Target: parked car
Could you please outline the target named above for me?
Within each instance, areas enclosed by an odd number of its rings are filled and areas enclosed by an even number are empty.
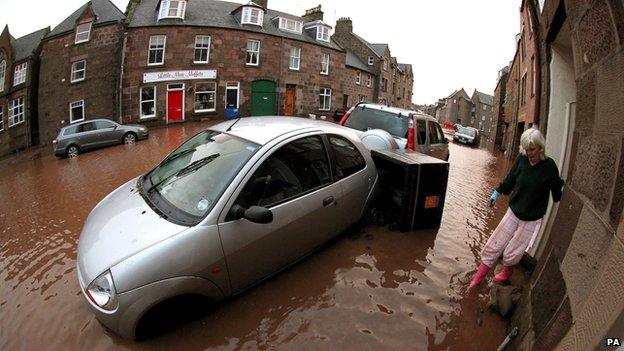
[[[447,161],[449,157],[448,140],[444,135],[441,127],[434,117],[413,111],[369,103],[358,103],[347,112],[340,121],[340,125],[357,130],[361,138],[366,139],[366,132],[372,131],[379,140],[382,135],[374,130],[383,130],[392,137],[400,149],[410,149]]]
[[[453,137],[453,142],[461,143],[473,146],[478,145],[479,138],[478,137],[478,130],[474,128],[470,127],[466,127],[460,126]]]
[[[78,243],[77,274],[81,289],[91,310],[105,326],[127,339],[135,336],[139,321],[151,308],[169,299],[190,294],[200,294],[217,301],[238,293],[302,258],[358,221],[364,214],[377,186],[377,171],[370,154],[353,131],[330,122],[295,118],[269,117],[249,117],[217,124],[186,141],[149,172],[124,184],[103,199],[92,211],[86,220]]]
[[[148,138],[149,134],[147,127],[140,125],[125,125],[119,124],[108,119],[95,119],[84,121],[66,126],[61,129],[56,139],[53,140],[54,154],[58,157],[74,157],[83,152],[93,149],[106,146],[123,143],[130,144],[142,139]]]

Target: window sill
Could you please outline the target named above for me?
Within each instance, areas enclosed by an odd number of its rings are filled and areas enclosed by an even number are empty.
[[[84,44],[89,42],[89,40],[83,40],[85,41],[74,42],[74,45],[77,45]]]
[[[157,116],[155,115],[153,116],[140,116],[139,119],[141,121],[146,121],[157,120]]]
[[[212,114],[216,113],[216,109],[212,109],[214,110],[194,110],[193,112],[196,114]]]
[[[147,66],[150,67],[161,67],[165,65],[164,62],[162,63],[148,63]]]
[[[8,128],[12,128],[20,125],[24,123],[26,121],[20,121],[20,122],[10,125],[8,125]]]
[[[204,62],[198,61],[200,62],[196,61],[193,61],[193,64],[196,65],[208,65],[209,63],[209,61]]]
[[[246,63],[245,66],[248,67],[260,67],[260,65],[258,64],[254,64]]]
[[[289,67],[289,70],[292,71],[300,71],[300,69],[299,68],[295,68]]]
[[[327,76],[330,74],[328,73],[326,73],[321,72],[318,74],[322,75]]]
[[[85,81],[87,79],[80,79],[82,80],[71,81],[70,79],[70,85],[81,83]]]

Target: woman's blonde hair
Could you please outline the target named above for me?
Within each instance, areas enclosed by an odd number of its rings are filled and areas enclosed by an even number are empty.
[[[543,160],[545,159],[545,140],[543,136],[540,131],[534,128],[530,128],[523,132],[521,136],[519,149],[520,153],[526,156],[526,150],[531,144],[536,147],[540,149],[540,159]]]

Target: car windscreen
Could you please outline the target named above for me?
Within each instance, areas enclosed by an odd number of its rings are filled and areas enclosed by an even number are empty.
[[[366,131],[372,129],[381,129],[386,131],[394,137],[406,138],[408,125],[408,115],[399,114],[377,109],[356,107],[351,113],[344,125],[350,128],[362,131]]]
[[[475,137],[475,130],[467,128],[461,127],[457,130],[457,133],[466,135],[470,136]]]
[[[149,198],[151,203],[167,216],[178,216],[178,222],[197,222],[208,213],[235,176],[260,146],[256,144],[237,137],[219,132],[207,130],[202,132],[190,139],[173,152],[154,169],[143,177],[143,194]]]

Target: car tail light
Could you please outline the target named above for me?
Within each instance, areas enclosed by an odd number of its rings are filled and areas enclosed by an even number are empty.
[[[408,133],[407,138],[406,149],[413,150],[415,150],[415,136],[414,123],[415,123],[413,114],[408,115]]]
[[[54,145],[58,144],[58,139],[54,139],[52,142],[53,146]]]
[[[343,126],[346,122],[348,118],[351,113],[355,108],[355,106],[354,106],[346,112],[342,118],[339,123],[339,125]]]

